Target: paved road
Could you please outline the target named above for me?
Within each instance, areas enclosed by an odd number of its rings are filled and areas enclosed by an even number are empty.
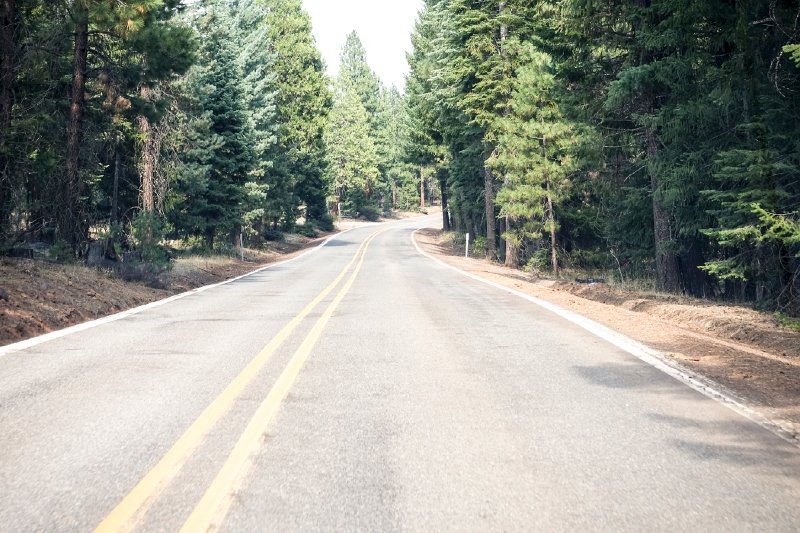
[[[432,217],[349,231],[313,253],[259,273],[125,318],[0,357],[0,531],[110,531],[130,528],[141,531],[195,531],[218,528],[224,531],[455,531],[586,530],[797,531],[800,527],[800,450],[725,407],[534,304],[453,273],[416,252],[409,238],[413,229],[436,222]]]

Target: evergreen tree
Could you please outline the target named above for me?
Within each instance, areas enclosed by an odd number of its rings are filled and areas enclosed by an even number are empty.
[[[556,239],[557,225],[555,208],[567,194],[570,174],[575,168],[574,147],[576,135],[575,129],[565,118],[560,108],[558,88],[552,69],[552,58],[528,45],[523,65],[518,72],[508,114],[498,123],[499,133],[495,154],[488,163],[506,177],[506,183],[497,196],[500,213],[509,221],[504,238],[510,244],[506,259],[506,266],[518,266],[520,247],[527,238],[539,239],[546,233],[550,240],[550,260],[553,273],[557,276],[559,270]]]
[[[381,84],[377,76],[369,67],[366,56],[366,51],[357,33],[354,31],[347,35],[346,41],[341,53],[340,62],[339,76],[347,79],[353,86],[370,118],[370,125],[373,135],[377,127],[377,117],[381,96]]]
[[[450,41],[444,2],[427,4],[420,14],[411,37],[414,52],[408,56],[410,72],[406,81],[406,104],[404,158],[411,166],[418,168],[426,167],[432,169],[438,179],[442,198],[443,228],[450,231],[452,224],[461,229],[472,226],[458,217],[452,222],[448,201],[451,187],[449,165],[453,158],[448,157],[450,146],[445,142],[446,117],[451,117],[453,106],[448,103],[445,93],[449,88],[443,83],[443,77],[439,75],[444,59],[450,55],[441,45]],[[411,187],[412,195],[418,197],[415,204],[419,205],[419,187]],[[451,203],[455,211],[460,211],[461,204],[457,200]]]
[[[519,64],[520,44],[530,38],[534,12],[531,2],[521,0],[495,1],[453,0],[447,6],[454,23],[455,48],[458,52],[450,61],[452,72],[449,77],[455,82],[455,86],[460,93],[457,106],[469,118],[470,123],[482,131],[483,159],[488,160],[495,152],[498,133],[498,122],[508,111],[508,103],[512,92],[514,73]],[[498,184],[489,165],[483,165],[483,179],[487,256],[496,257],[496,225],[495,194]]]
[[[325,146],[323,132],[331,103],[331,98],[321,58],[312,38],[310,20],[299,0],[263,0],[267,10],[268,35],[275,55],[273,68],[276,81],[275,92],[276,115],[278,120],[276,142],[273,155],[275,183],[280,183],[283,194],[284,222],[293,224],[297,214],[297,206],[301,201],[306,207],[306,219],[327,229],[332,225],[327,215],[326,200],[328,185],[325,179]]]
[[[405,98],[393,85],[389,90],[383,92],[381,102],[381,124],[376,141],[376,149],[379,155],[379,168],[383,177],[382,185],[385,190],[385,196],[382,203],[385,210],[397,208],[399,192],[404,189],[408,190],[408,184],[413,181],[413,173],[410,166],[405,159],[405,148],[408,144],[409,133]],[[406,209],[419,203],[417,201],[405,206]],[[416,192],[417,188],[412,184],[411,189]]]
[[[349,84],[353,86],[368,114],[369,134],[378,156],[379,179],[371,191],[373,197],[369,200],[376,205],[381,205],[385,208],[391,207],[392,199],[391,191],[392,187],[391,180],[388,175],[393,149],[392,144],[391,122],[393,118],[389,100],[389,91],[383,87],[378,77],[368,65],[364,47],[356,32],[350,32],[342,49],[339,73],[339,77],[346,79]]]
[[[786,38],[795,39],[790,30],[798,10],[791,6],[757,2],[737,5],[732,23],[730,55],[712,74],[718,87],[711,96],[722,105],[728,118],[726,142],[715,156],[714,179],[703,193],[712,203],[710,210],[715,224],[704,232],[718,247],[703,268],[721,281],[723,292],[736,298],[753,300],[765,307],[781,309],[792,314],[800,313],[800,190],[797,178],[800,174],[800,146],[798,142],[800,71],[779,53]],[[770,77],[764,74],[774,67]]]
[[[200,30],[203,34],[203,44],[200,51],[200,61],[191,74],[189,82],[192,92],[197,95],[196,106],[203,119],[195,122],[193,138],[203,144],[193,146],[185,159],[187,170],[179,176],[176,184],[179,199],[175,206],[175,224],[186,234],[203,236],[207,247],[212,248],[218,235],[230,234],[235,245],[240,237],[245,197],[245,185],[255,165],[253,149],[254,136],[245,114],[245,99],[240,84],[241,75],[232,43],[228,37],[223,19],[213,8],[200,20]]]
[[[132,165],[135,129],[130,126],[137,115],[156,105],[138,98],[138,87],[157,83],[186,69],[191,61],[193,46],[188,32],[169,20],[180,9],[177,0],[156,0],[120,3],[96,2],[43,2],[36,0],[17,0],[12,61],[15,108],[2,135],[6,149],[1,148],[7,197],[13,199],[4,212],[15,214],[2,238],[13,241],[23,238],[50,241],[60,238],[69,242],[76,251],[82,250],[90,226],[107,223],[110,213],[112,176],[122,174],[119,170]],[[133,182],[135,207],[138,183]]]
[[[336,210],[338,215],[346,214],[371,218],[377,218],[377,212],[369,200],[379,177],[377,152],[370,136],[369,123],[369,115],[362,103],[356,87],[347,76],[340,75],[337,80],[333,106],[325,136],[329,166],[332,177],[333,189],[337,205]]]
[[[62,198],[65,205],[58,213],[58,233],[76,249],[86,237],[90,223],[84,199],[87,193],[87,178],[82,173],[82,159],[81,154],[84,138],[86,107],[86,93],[89,71],[90,50],[94,50],[90,37],[100,40],[107,39],[119,41],[128,39],[156,20],[151,15],[159,10],[176,8],[176,1],[165,5],[164,0],[140,0],[123,3],[110,3],[81,0],[73,3],[70,17],[74,30],[74,50],[72,61],[71,101],[68,114],[66,148],[65,173],[62,188]]]
[[[226,6],[232,32],[231,38],[238,50],[237,62],[243,77],[241,84],[249,127],[253,134],[253,150],[255,163],[246,186],[247,194],[244,212],[246,231],[259,237],[268,221],[279,221],[286,209],[287,196],[279,177],[273,171],[274,148],[277,138],[278,121],[275,104],[277,79],[274,71],[275,57],[269,36],[266,21],[268,15],[267,10],[259,0],[229,0]]]

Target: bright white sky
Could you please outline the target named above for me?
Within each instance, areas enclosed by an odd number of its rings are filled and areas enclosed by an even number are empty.
[[[338,72],[339,56],[348,34],[355,29],[366,49],[368,63],[388,88],[394,83],[401,92],[404,87],[404,77],[407,72],[407,64],[405,54],[411,50],[410,37],[418,11],[423,7],[423,0],[302,0],[304,8],[311,16],[314,36],[318,47],[327,65],[328,71],[332,76]]]

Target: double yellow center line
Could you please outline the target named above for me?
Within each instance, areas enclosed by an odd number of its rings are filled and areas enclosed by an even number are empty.
[[[310,313],[337,287],[355,264],[350,276],[309,332],[268,394],[251,419],[227,460],[180,531],[193,532],[215,530],[226,514],[232,500],[232,496],[245,476],[267,426],[287,394],[331,317],[352,286],[363,264],[368,246],[383,231],[372,234],[362,242],[354,256],[337,277],[289,322],[278,333],[203,412],[162,458],[95,529],[95,533],[132,530],[179,472],[186,461],[220,419],[225,415],[271,357]]]

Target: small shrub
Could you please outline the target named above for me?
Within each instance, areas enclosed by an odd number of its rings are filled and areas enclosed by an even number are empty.
[[[317,235],[317,230],[314,225],[309,223],[309,224],[298,225],[295,229],[296,233],[309,238],[315,238]]]
[[[48,257],[54,261],[64,263],[75,262],[75,252],[66,240],[62,239],[58,239],[48,250],[47,253]]]
[[[329,213],[325,213],[324,215],[317,220],[314,220],[314,222],[318,228],[322,231],[332,231],[335,229],[334,224],[334,219]]]
[[[474,240],[475,241],[470,243],[470,255],[476,257],[485,257],[487,252],[487,241],[486,237],[481,236],[477,236]]]
[[[544,271],[551,268],[550,258],[548,249],[542,248],[538,248],[533,253],[523,268],[523,271],[534,274]]]
[[[448,235],[448,239],[450,243],[450,247],[455,251],[457,251],[463,254],[465,248],[466,242],[466,234],[459,232],[450,232]]]
[[[131,221],[131,237],[134,242],[135,249],[140,252],[143,261],[150,263],[160,268],[163,268],[169,265],[169,257],[166,248],[161,244],[164,239],[164,224],[162,219],[154,213],[141,212]]]
[[[377,221],[380,217],[380,212],[378,208],[372,205],[366,205],[361,207],[358,214],[359,217],[367,220],[372,222]]]
[[[800,333],[800,318],[792,317],[781,312],[776,312],[775,315],[778,322],[781,327]]]
[[[283,232],[277,229],[270,228],[263,231],[262,236],[265,241],[276,242],[281,242],[285,241],[285,236]]]

